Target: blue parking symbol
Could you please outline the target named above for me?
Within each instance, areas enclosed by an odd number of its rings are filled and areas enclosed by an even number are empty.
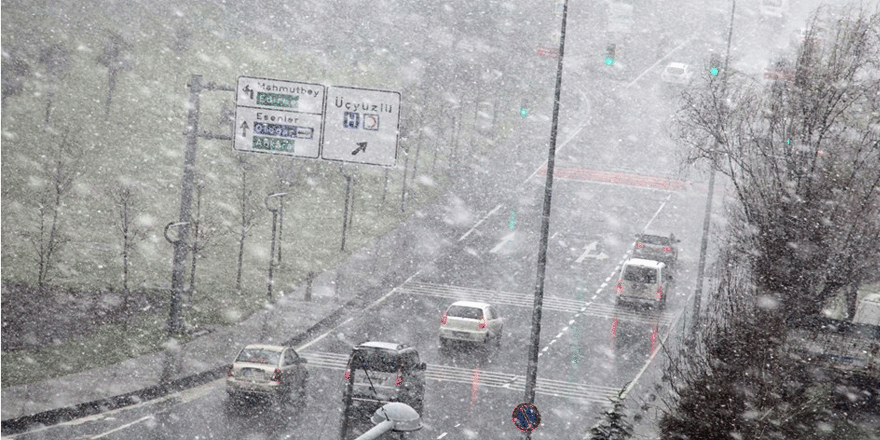
[[[353,129],[357,129],[360,124],[360,114],[357,112],[344,112],[343,127]]]

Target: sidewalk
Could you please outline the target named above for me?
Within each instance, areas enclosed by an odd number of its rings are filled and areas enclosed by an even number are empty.
[[[378,238],[340,263],[335,270],[325,272],[313,279],[311,302],[304,301],[306,285],[299,287],[237,325],[212,331],[183,344],[170,344],[165,350],[108,366],[27,385],[2,388],[2,435],[8,435],[26,431],[29,426],[37,424],[49,425],[154,398],[223,377],[225,370],[239,349],[249,343],[257,342],[296,345],[318,331],[323,331],[345,312],[361,310],[363,306],[402,283],[425,260],[434,258],[445,246],[416,246],[419,237],[429,230],[445,243],[453,242],[454,228],[437,229],[444,224],[433,217],[413,215],[384,236]]]

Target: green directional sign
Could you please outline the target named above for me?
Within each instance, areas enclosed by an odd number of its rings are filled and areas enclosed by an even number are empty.
[[[242,76],[238,78],[233,145],[236,150],[276,154],[312,158],[320,158],[321,136],[326,89],[325,85]]]

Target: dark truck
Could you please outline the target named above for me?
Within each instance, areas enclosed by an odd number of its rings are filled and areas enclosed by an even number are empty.
[[[856,384],[865,384],[874,388],[880,387],[880,294],[871,294],[859,301],[853,321],[838,320],[822,316],[811,316],[804,319],[788,333],[785,345],[789,354],[804,363],[809,367],[818,367],[835,377]]]

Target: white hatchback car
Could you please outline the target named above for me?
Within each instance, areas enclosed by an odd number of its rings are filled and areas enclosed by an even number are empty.
[[[666,67],[661,74],[661,80],[668,83],[683,84],[688,84],[692,81],[695,74],[693,68],[688,64],[676,62],[670,62]]]
[[[484,343],[494,342],[497,346],[500,342],[503,328],[503,320],[494,307],[486,303],[467,301],[459,301],[450,305],[442,316],[439,334],[441,348],[447,347],[449,341],[455,340],[462,341]]]

